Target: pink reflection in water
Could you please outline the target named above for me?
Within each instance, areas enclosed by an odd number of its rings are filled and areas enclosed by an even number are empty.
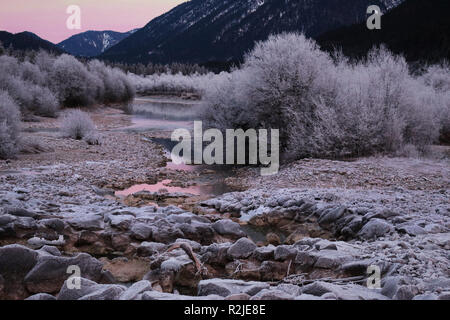
[[[184,193],[188,193],[194,195],[200,195],[205,194],[207,187],[203,186],[178,187],[166,186],[172,182],[172,180],[168,179],[162,181],[155,184],[143,184],[135,185],[129,188],[122,191],[117,191],[115,196],[126,196],[142,191],[157,192],[161,189],[163,189],[170,193],[176,193],[174,192]]]

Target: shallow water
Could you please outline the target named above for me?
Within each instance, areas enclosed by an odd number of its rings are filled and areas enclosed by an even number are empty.
[[[181,128],[189,130],[193,128],[193,121],[198,113],[199,101],[187,101],[177,98],[148,98],[144,97],[135,99],[134,110],[134,114],[132,118],[132,125],[121,129],[124,130],[145,133],[146,132],[171,131]],[[155,184],[138,184],[124,190],[116,192],[116,196],[123,197],[141,191],[158,192],[161,188],[170,193],[186,193],[198,196],[216,196],[230,191],[223,180],[230,175],[230,169],[224,166],[190,165],[180,160],[181,164],[176,164],[172,162],[167,163],[166,168],[170,170],[177,170],[189,172],[199,172],[198,178],[195,180],[196,185],[187,187],[177,187],[167,186],[172,182],[169,180],[162,180]],[[171,158],[170,150],[179,142],[173,141],[169,138],[150,138],[144,137],[141,139],[151,141],[163,146],[166,151],[166,157]],[[202,173],[204,170],[212,170],[207,174]]]

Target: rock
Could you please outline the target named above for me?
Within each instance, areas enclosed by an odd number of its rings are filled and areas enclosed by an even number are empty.
[[[139,296],[141,294],[146,291],[151,291],[152,289],[152,285],[149,281],[145,280],[140,281],[135,283],[127,289],[126,290],[126,291],[121,294],[119,300],[133,300]]]
[[[374,290],[369,289],[366,287],[354,284],[338,285],[325,282],[321,281],[317,281],[307,285],[302,288],[302,294],[310,294],[316,296],[322,296],[327,293],[332,293],[340,300],[386,300],[387,298],[380,293]]]
[[[131,224],[134,219],[134,217],[129,215],[114,215],[110,215],[109,214],[106,222],[109,222],[111,226],[119,230],[126,231],[130,229]]]
[[[152,234],[152,228],[146,224],[144,223],[136,223],[134,224],[133,224],[130,230],[131,234],[130,234],[132,238],[139,240],[146,240],[150,238]]]
[[[97,214],[86,214],[84,215],[80,214],[79,216],[69,219],[68,222],[71,226],[77,229],[82,230],[91,230],[89,231],[102,230],[104,227],[104,223],[103,218],[101,215]]]
[[[301,267],[299,268],[306,269],[312,267],[315,263],[317,259],[317,258],[312,252],[302,251],[301,251],[297,253],[297,254],[294,261],[296,266]]]
[[[283,283],[276,286],[275,289],[286,292],[288,294],[293,296],[297,296],[301,294],[301,290],[299,286],[291,284]]]
[[[94,291],[86,295],[85,295],[78,299],[79,300],[118,300],[121,295],[126,289],[124,286],[118,285],[99,285],[97,290]]]
[[[424,294],[417,295],[411,300],[437,300],[438,298],[438,296],[432,293],[426,293]]]
[[[137,252],[138,256],[150,256],[154,254],[160,253],[166,250],[166,245],[162,243],[154,242],[142,242],[138,248],[137,247]]]
[[[243,259],[247,258],[253,253],[256,248],[256,245],[250,239],[246,238],[241,238],[237,241],[228,249],[227,254],[233,259]]]
[[[240,293],[236,294],[232,294],[226,297],[224,300],[239,301],[243,301],[248,300],[252,297],[251,296],[245,293]]]
[[[346,274],[350,276],[359,276],[366,275],[368,267],[373,264],[373,260],[365,259],[367,260],[363,260],[353,261],[345,263],[341,266],[341,270]]]
[[[339,208],[335,208],[327,210],[326,210],[319,216],[318,221],[319,225],[322,226],[327,226],[333,223],[344,215],[346,208],[344,207],[337,207]]]
[[[39,293],[34,295],[33,295],[25,299],[26,300],[56,300],[56,297],[53,296],[49,294],[45,293]]]
[[[228,219],[224,219],[216,222],[212,224],[212,228],[218,233],[223,236],[229,237],[233,239],[238,239],[242,237],[245,237],[246,235],[244,231],[242,231],[241,227],[239,224]]]
[[[381,293],[386,296],[390,298],[392,298],[395,296],[401,285],[406,283],[405,278],[400,276],[392,276],[382,279],[382,288]]]
[[[52,219],[44,219],[39,221],[40,224],[55,231],[60,233],[61,232],[65,229],[66,224],[63,220],[54,218],[50,218]]]
[[[15,220],[13,224],[14,228],[14,229],[33,230],[37,229],[37,224],[35,220],[33,218],[29,217],[19,217],[19,218]]]
[[[30,211],[23,208],[17,207],[10,207],[5,209],[5,213],[13,216],[22,217],[27,217],[34,218],[38,215],[34,212]]]
[[[23,299],[29,296],[23,283],[25,277],[36,264],[38,260],[38,252],[21,245],[15,244],[9,245],[0,248],[0,274],[2,277],[3,299]]]
[[[450,291],[447,291],[443,292],[439,295],[438,300],[450,300]]]
[[[281,245],[277,247],[276,248],[274,252],[274,259],[278,261],[284,261],[289,259],[293,259],[296,257],[297,253],[297,249],[294,248],[294,247],[286,245]]]
[[[287,293],[283,291],[274,289],[264,289],[250,299],[251,300],[293,300],[294,296]]]
[[[322,299],[327,300],[338,300],[338,298],[335,293],[329,292],[321,296]]]
[[[65,281],[59,292],[57,296],[57,300],[78,300],[78,299],[91,293],[96,291],[99,287],[99,285],[95,282],[85,278],[81,277],[80,280],[80,287],[79,289],[73,288],[69,288],[68,285],[67,281]]]
[[[274,258],[274,256],[275,246],[271,245],[267,245],[269,246],[255,248],[257,249],[253,252],[253,256],[256,260],[260,261],[273,260]]]
[[[410,224],[402,226],[398,228],[397,227],[398,232],[408,234],[412,236],[415,236],[427,233],[424,228],[421,227],[415,224]]]
[[[368,240],[372,240],[386,235],[394,230],[393,226],[387,222],[378,218],[375,218],[368,221],[362,228],[358,234],[358,236],[364,239]]]
[[[330,241],[325,239],[321,240],[316,243],[315,244],[315,248],[320,251],[321,250],[337,250],[337,248],[336,243]]]
[[[334,250],[323,250],[313,254],[316,258],[316,263],[315,261],[314,267],[318,268],[327,269],[333,269],[338,268],[344,263],[354,258],[346,253]]]
[[[403,285],[399,287],[394,297],[392,298],[395,300],[412,300],[418,293],[418,288],[412,285]]]
[[[240,280],[224,279],[211,279],[207,280],[201,280],[198,285],[198,296],[218,295],[224,297],[234,294],[244,293],[252,296],[256,294],[262,290],[270,287],[269,284],[262,282],[250,281],[248,282]]]
[[[43,246],[39,251],[38,249],[39,254],[49,254],[55,256],[61,256],[61,253],[58,248],[51,246]]]
[[[169,301],[178,300],[223,300],[223,297],[215,295],[196,297],[198,296],[190,296],[174,294],[161,292],[153,290],[154,291],[148,291],[143,293],[142,296],[142,300],[171,300]]]
[[[214,243],[201,250],[202,257],[201,255],[201,261],[204,263],[215,265],[223,266],[224,265],[228,262],[228,256],[227,252],[231,245],[231,243],[225,243],[217,244],[219,243]]]
[[[323,300],[321,297],[313,296],[315,295],[306,294],[302,294],[300,295],[295,297],[294,300]]]
[[[11,215],[3,214],[5,215],[0,215],[0,227],[6,226],[15,221],[17,218]]]
[[[102,279],[102,268],[103,266],[101,262],[87,254],[81,253],[74,257],[42,256],[39,259],[37,263],[29,273],[25,277],[24,282],[29,292],[34,293],[55,293],[59,291],[64,282],[71,274],[67,273],[68,267],[71,266],[79,266],[81,273],[81,277],[89,279],[97,282]]]
[[[65,241],[63,236],[62,235],[57,239],[59,240],[48,240],[41,238],[36,237],[30,238],[27,242],[32,248],[36,249],[40,248],[44,246],[63,246],[65,245]]]

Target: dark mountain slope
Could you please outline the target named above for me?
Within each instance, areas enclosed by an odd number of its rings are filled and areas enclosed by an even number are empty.
[[[127,32],[124,33],[112,31],[89,31],[78,34],[71,37],[57,44],[63,50],[76,56],[93,57],[98,55],[102,53],[106,50],[115,45],[132,34],[135,30]]]
[[[419,61],[436,62],[445,58],[450,60],[450,0],[408,0],[396,8],[381,17],[381,30],[369,30],[364,23],[329,32],[319,37],[318,41],[323,49],[330,50],[341,48],[344,54],[353,57],[362,57],[375,45],[385,44],[392,52],[404,54],[408,61]]]
[[[54,44],[37,36],[37,35],[30,32],[23,32],[14,34],[4,31],[0,31],[0,41],[5,48],[11,47],[16,50],[36,50],[43,49],[50,52],[63,53],[64,51],[59,48]]]
[[[254,46],[255,41],[264,40],[271,34],[287,31],[303,31],[307,35],[313,37],[330,30],[362,21],[366,16],[366,10],[369,5],[376,4],[385,10],[394,6],[402,0],[271,0],[193,0],[182,4],[165,14],[153,20],[137,32],[105,52],[101,57],[109,60],[125,62],[157,62],[161,63],[176,62],[182,62],[201,63],[211,61],[225,61],[239,59],[243,54]]]

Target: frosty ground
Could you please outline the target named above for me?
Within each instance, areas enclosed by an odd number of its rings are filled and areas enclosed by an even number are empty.
[[[83,141],[61,138],[58,132],[59,120],[46,118],[22,124],[23,135],[28,145],[17,160],[0,161],[0,298],[25,299],[250,299],[450,299],[450,272],[449,268],[450,226],[448,195],[450,171],[447,148],[441,146],[430,159],[373,157],[341,161],[306,159],[282,166],[278,175],[260,178],[258,168],[231,169],[224,182],[233,192],[217,195],[205,193],[171,192],[169,186],[187,187],[217,181],[217,172],[206,168],[177,170],[167,165],[168,159],[164,148],[149,138],[165,134],[161,132],[141,132],[122,130],[131,125],[131,116],[113,108],[89,111],[103,140],[101,145],[89,145]],[[162,180],[170,180],[167,190],[141,191],[120,198],[116,192],[140,184],[153,185]],[[368,289],[366,285],[368,265],[378,265],[382,272],[382,289]],[[82,285],[80,290],[67,289],[68,265],[78,265],[81,269]]]

